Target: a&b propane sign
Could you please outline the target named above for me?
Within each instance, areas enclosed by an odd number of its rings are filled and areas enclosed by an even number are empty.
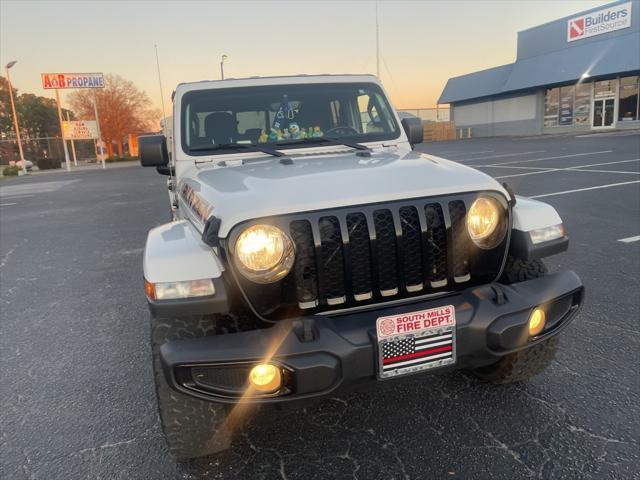
[[[41,73],[43,89],[59,89],[82,88],[105,88],[103,73]]]

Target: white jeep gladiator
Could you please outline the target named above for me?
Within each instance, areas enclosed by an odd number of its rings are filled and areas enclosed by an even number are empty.
[[[543,371],[555,357],[558,335],[574,317],[583,301],[584,287],[572,271],[549,274],[540,259],[566,250],[568,243],[560,217],[551,205],[513,195],[512,190],[473,168],[412,150],[424,137],[420,119],[398,117],[377,78],[369,75],[323,75],[205,81],[178,85],[173,96],[173,119],[165,124],[165,134],[139,137],[141,164],[168,175],[173,221],[150,230],[144,254],[145,290],[151,313],[153,363],[160,417],[170,451],[181,460],[207,455],[228,448],[232,432],[255,404],[298,404],[364,385],[380,386],[435,371],[463,369],[484,382],[501,383],[523,380]]]

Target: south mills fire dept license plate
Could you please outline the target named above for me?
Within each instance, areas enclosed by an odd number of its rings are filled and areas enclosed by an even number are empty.
[[[382,379],[453,364],[456,360],[455,335],[456,329],[455,308],[450,305],[436,308],[377,318],[376,324],[378,347],[378,358],[379,362],[378,377]]]

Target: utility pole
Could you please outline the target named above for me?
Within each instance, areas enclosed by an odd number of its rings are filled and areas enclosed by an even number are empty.
[[[71,141],[72,153],[74,164],[74,166],[77,166],[77,159],[74,139],[72,137]],[[66,114],[67,118],[67,122],[71,121],[70,120],[69,110]]]
[[[225,54],[223,54],[221,58],[220,66],[221,74],[221,79],[224,80],[224,63],[228,58],[229,57]]]
[[[379,37],[379,31],[378,8],[378,1],[376,0],[375,5],[375,22],[376,44],[376,75],[380,80],[380,68]]]
[[[18,62],[16,61],[11,61],[5,66],[6,70],[8,86],[10,95],[10,101],[12,110],[14,127],[17,141],[23,174],[27,174],[26,166],[26,162],[24,156],[20,134],[19,125],[14,102],[12,87],[9,70]]]

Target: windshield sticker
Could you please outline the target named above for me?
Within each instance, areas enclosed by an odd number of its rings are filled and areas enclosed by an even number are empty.
[[[308,129],[302,128],[296,123],[290,123],[288,128],[281,129],[271,128],[268,135],[263,129],[258,138],[258,143],[264,143],[295,139],[318,138],[323,137],[324,133],[319,126],[309,127]]]

